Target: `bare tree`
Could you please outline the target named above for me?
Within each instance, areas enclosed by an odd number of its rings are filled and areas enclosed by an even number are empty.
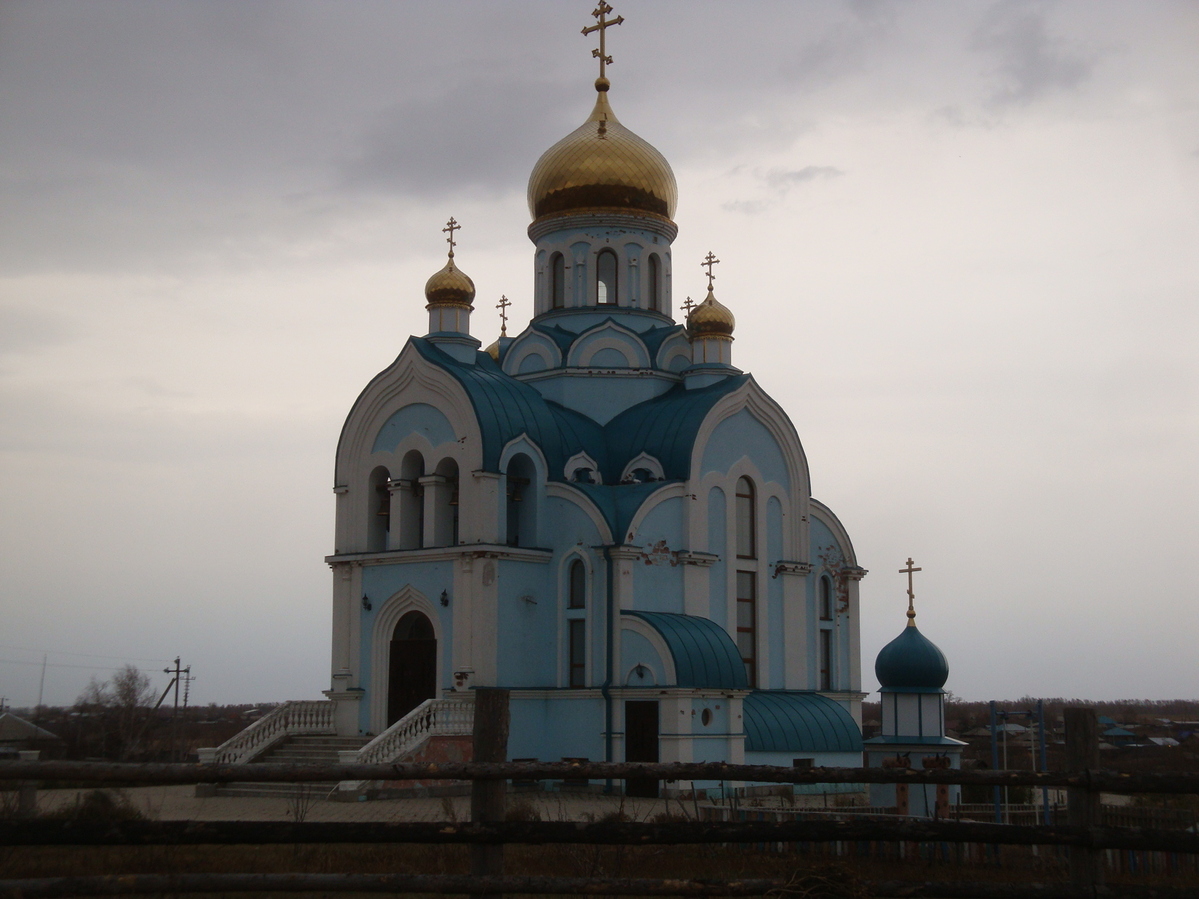
[[[81,718],[87,718],[92,739],[82,740],[97,754],[105,756],[115,754],[124,761],[138,754],[155,697],[149,677],[132,664],[127,663],[102,684],[93,677],[76,701],[75,707]]]

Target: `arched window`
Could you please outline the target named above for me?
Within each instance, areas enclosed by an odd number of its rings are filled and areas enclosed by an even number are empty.
[[[400,531],[398,545],[399,549],[416,549],[424,546],[424,511],[423,488],[420,482],[424,475],[424,460],[420,453],[414,450],[406,454],[402,460],[400,476],[401,480],[399,522]],[[396,543],[393,537],[392,544]]]
[[[832,630],[825,628],[819,631],[820,642],[819,647],[819,690],[832,690]]]
[[[738,649],[744,663],[748,685],[752,688],[757,687],[756,633],[757,615],[756,598],[756,573],[740,570],[736,574],[736,640]]]
[[[565,275],[564,256],[560,253],[555,253],[551,260],[551,308],[559,309],[564,307]]]
[[[508,465],[506,473],[506,509],[507,546],[534,546],[537,538],[536,529],[537,520],[536,515],[537,497],[536,486],[536,469],[528,456],[521,454],[513,457]]]
[[[573,470],[571,476],[571,480],[576,483],[592,484],[596,483],[595,474],[593,469],[588,467],[580,467]]]
[[[370,475],[367,502],[367,551],[382,551],[388,548],[388,542],[392,521],[391,496],[389,487],[390,475],[386,468],[378,467]]]
[[[652,311],[661,312],[661,264],[659,256],[655,254],[650,254],[648,268],[648,308]]]
[[[455,460],[447,458],[439,463],[435,472],[440,478],[434,486],[436,491],[434,508],[435,524],[434,546],[458,545],[459,540],[458,528],[459,518],[459,487],[458,466]]]
[[[615,304],[617,300],[617,258],[614,252],[606,249],[599,253],[597,259],[597,303],[602,304]]]
[[[756,550],[756,516],[754,487],[748,478],[742,477],[737,480],[736,491],[736,554],[738,558],[752,559],[757,557]]]
[[[833,619],[832,584],[831,580],[826,574],[820,578],[819,585],[819,604],[820,618],[823,620],[829,620]]]
[[[576,559],[570,564],[569,575],[568,608],[573,609],[584,609],[586,605],[586,571],[584,563],[580,559]]]

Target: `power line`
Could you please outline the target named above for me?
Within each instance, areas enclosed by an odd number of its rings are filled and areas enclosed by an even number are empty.
[[[91,670],[116,670],[122,666],[102,665],[78,665],[66,663],[51,663],[45,662],[46,667],[54,667],[69,668]],[[41,667],[43,666],[43,662],[39,661],[0,659],[0,663],[16,664]]]
[[[141,658],[126,656],[115,656],[89,653],[57,650],[35,649],[29,647],[4,644],[0,644],[0,649],[14,650],[42,654],[66,655],[126,661],[159,662],[170,662],[172,659],[162,658]]]

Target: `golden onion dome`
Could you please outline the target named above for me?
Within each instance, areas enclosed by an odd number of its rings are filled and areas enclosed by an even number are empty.
[[[499,362],[500,355],[499,338],[483,351],[488,355],[498,364]]]
[[[425,295],[429,306],[442,306],[446,305],[471,307],[475,292],[475,287],[470,277],[456,267],[452,250],[444,268],[430,277],[425,286]]]
[[[704,301],[692,309],[687,321],[687,328],[691,337],[720,337],[731,339],[735,324],[735,319],[731,311],[716,299],[710,286]]]
[[[594,109],[585,123],[547,150],[534,166],[528,185],[528,205],[534,219],[556,214],[604,210],[615,210],[639,214],[650,213],[670,220],[677,206],[677,182],[664,156],[650,144],[620,124],[607,101],[608,79],[600,78],[595,82],[598,95]]]

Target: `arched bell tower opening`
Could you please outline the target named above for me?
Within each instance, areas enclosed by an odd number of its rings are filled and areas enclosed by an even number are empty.
[[[437,681],[437,641],[432,623],[421,611],[410,611],[401,617],[393,632],[390,644],[387,713],[386,725],[390,726],[426,700],[435,698]]]

